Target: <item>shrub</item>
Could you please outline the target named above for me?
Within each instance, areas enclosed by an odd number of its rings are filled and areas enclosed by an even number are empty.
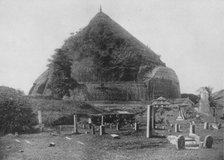
[[[8,87],[0,86],[0,129],[3,133],[18,132],[23,132],[28,130],[32,128],[31,127],[36,121],[36,119],[31,109],[28,101],[24,96],[23,92]]]

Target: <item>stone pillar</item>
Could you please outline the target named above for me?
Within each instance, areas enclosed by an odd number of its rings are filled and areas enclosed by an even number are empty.
[[[90,118],[88,118],[88,123],[91,124],[92,124],[92,119]]]
[[[120,126],[119,122],[117,123],[116,124],[116,129],[117,131],[120,130]]]
[[[181,128],[180,130],[181,125],[179,123],[178,126],[178,131],[181,132]]]
[[[77,115],[74,115],[74,133],[77,134],[78,133],[77,122]]]
[[[152,128],[155,129],[155,118],[156,120],[155,115],[155,106],[152,106],[152,112],[151,110],[152,114],[151,112],[152,120]]]
[[[175,132],[179,132],[179,124],[175,124]]]
[[[209,123],[208,122],[204,122],[204,129],[206,129],[206,131],[209,127]]]
[[[188,134],[195,134],[195,124],[190,124],[190,133]]]
[[[135,131],[138,131],[139,130],[139,126],[138,123],[135,123],[134,126]]]
[[[105,126],[101,125],[100,128],[100,135],[106,134],[105,133]]]
[[[89,129],[91,129],[92,123],[92,119],[90,118],[88,118],[88,125]]]
[[[102,114],[101,119],[101,125],[104,125],[104,116]]]
[[[38,121],[40,132],[44,131],[43,130],[42,117],[42,115],[41,110],[38,110]]]
[[[152,113],[153,109],[152,111],[153,106],[149,105],[147,107],[147,124],[146,137],[149,138],[151,137],[153,132],[152,121],[152,115],[151,117]]]
[[[38,110],[38,123],[41,124],[42,124],[42,117],[41,110]]]

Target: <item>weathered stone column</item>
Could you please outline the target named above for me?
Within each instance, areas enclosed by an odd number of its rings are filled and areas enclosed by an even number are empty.
[[[41,124],[42,124],[42,117],[41,110],[38,110],[38,123]]]
[[[42,114],[41,110],[38,110],[38,121],[40,132],[44,131],[43,130],[42,118]]]
[[[151,111],[152,109],[151,113],[152,112],[151,114],[152,118],[152,127],[154,130],[155,126],[155,108],[154,107],[156,106],[152,106]]]
[[[139,127],[138,123],[135,123],[134,129],[136,130],[134,131],[139,131]]]
[[[88,125],[89,129],[91,129],[92,123],[92,119],[90,118],[88,118]]]
[[[78,133],[77,122],[77,115],[74,115],[74,133],[77,134]]]
[[[175,132],[179,132],[179,124],[175,124]]]
[[[117,123],[116,124],[116,130],[120,130],[120,126],[119,122]]]
[[[106,126],[102,125],[100,127],[100,135],[106,134],[105,133],[105,127]]]
[[[101,125],[104,125],[104,116],[102,114],[101,119]]]
[[[190,124],[190,133],[188,134],[195,134],[195,124]]]
[[[153,132],[152,121],[152,115],[151,117],[152,113],[152,107],[154,106],[148,105],[147,108],[147,124],[146,137],[149,138],[151,137]]]

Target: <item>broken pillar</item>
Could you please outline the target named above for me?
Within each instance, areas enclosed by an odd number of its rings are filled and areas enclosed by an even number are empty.
[[[153,129],[152,123],[153,119],[152,118],[152,114],[155,114],[151,112],[153,112],[153,108],[152,110],[153,106],[149,105],[147,107],[147,124],[146,137],[148,138],[152,137]]]
[[[189,129],[190,133],[188,134],[195,134],[195,124],[193,123],[191,124],[190,125],[190,131]]]
[[[179,132],[179,124],[175,124],[175,132]]]
[[[101,119],[101,125],[104,125],[104,116],[102,114]]]
[[[120,130],[120,126],[119,122],[117,123],[116,124],[116,129],[117,131]]]
[[[74,133],[77,134],[78,133],[77,122],[77,115],[74,115]]]
[[[106,134],[105,133],[105,127],[106,126],[102,125],[100,127],[100,135]]]
[[[138,123],[135,123],[134,125],[134,129],[135,131],[139,131],[139,127]]]
[[[44,131],[43,130],[42,118],[42,114],[41,110],[38,110],[38,121],[40,132]]]

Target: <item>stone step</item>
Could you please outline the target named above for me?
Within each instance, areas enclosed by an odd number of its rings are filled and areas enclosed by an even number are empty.
[[[185,145],[193,145],[198,143],[195,141],[185,141]]]
[[[196,146],[195,147],[200,145],[195,141],[187,141],[186,143],[185,141],[185,146],[190,147]]]
[[[185,137],[185,141],[195,141],[194,138],[189,137]]]
[[[196,147],[185,147],[185,149],[191,150],[200,149],[200,147],[198,146],[194,146]]]

